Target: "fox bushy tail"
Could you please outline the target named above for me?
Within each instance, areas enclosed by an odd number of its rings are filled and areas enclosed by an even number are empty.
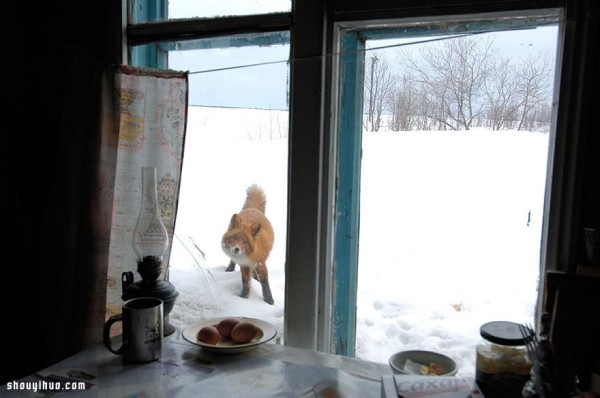
[[[247,188],[247,196],[244,204],[243,209],[247,209],[251,208],[256,209],[264,213],[266,208],[266,196],[262,188],[256,184],[254,184]]]

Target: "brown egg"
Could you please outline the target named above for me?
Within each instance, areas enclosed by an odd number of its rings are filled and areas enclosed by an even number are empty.
[[[257,332],[255,327],[252,323],[245,321],[241,321],[233,328],[231,332],[231,336],[234,342],[242,344],[250,341],[256,336]]]
[[[220,341],[221,337],[216,327],[214,326],[203,326],[198,332],[196,337],[200,341],[209,344],[216,345]]]
[[[220,335],[226,338],[231,339],[231,333],[232,329],[241,321],[231,318],[227,318],[222,320],[221,320],[217,326],[218,332],[219,330]]]

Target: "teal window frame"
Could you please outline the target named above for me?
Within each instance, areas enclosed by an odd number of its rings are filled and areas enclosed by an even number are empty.
[[[337,155],[337,180],[334,261],[333,274],[334,293],[332,315],[332,351],[337,354],[355,357],[356,335],[357,286],[360,225],[360,191],[362,128],[365,57],[365,44],[367,40],[400,39],[405,38],[451,36],[516,29],[524,29],[559,23],[561,9],[543,9],[530,12],[520,12],[513,15],[505,12],[487,17],[480,15],[451,16],[443,18],[433,17],[395,22],[395,26],[386,28],[371,27],[361,29],[361,23],[339,24],[340,59],[339,68],[339,106],[337,110]],[[384,24],[390,25],[389,21]]]
[[[129,19],[128,24],[138,24],[166,18],[168,13],[168,0],[132,0],[128,2],[129,10],[128,15]],[[161,50],[160,46],[153,44],[140,46],[130,47],[129,58],[129,64],[142,67],[167,69],[168,63],[168,57],[167,53]]]

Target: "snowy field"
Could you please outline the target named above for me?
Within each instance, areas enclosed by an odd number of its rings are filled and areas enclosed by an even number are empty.
[[[479,326],[487,321],[502,320],[532,323],[537,281],[548,141],[548,134],[526,132],[473,130],[454,132],[391,132],[365,133],[363,140],[360,247],[357,316],[357,358],[386,363],[393,352],[409,349],[426,349],[442,352],[458,362],[459,376],[474,376],[475,346],[480,341]],[[204,318],[227,315],[248,316],[263,319],[277,327],[280,338],[283,334],[287,185],[287,112],[261,110],[190,107],[178,215],[170,265],[170,277],[180,295],[171,314],[171,323],[181,327]],[[241,279],[239,271],[225,273],[228,258],[220,250],[220,240],[233,213],[241,209],[247,187],[254,183],[261,185],[267,194],[267,214],[275,229],[275,244],[268,266],[275,305],[264,304],[258,282],[254,281],[251,298],[240,299]]]

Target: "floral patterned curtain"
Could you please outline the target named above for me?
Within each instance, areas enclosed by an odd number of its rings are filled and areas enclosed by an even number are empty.
[[[112,85],[107,85],[104,96],[103,121],[108,134],[114,134],[114,129],[118,129],[118,141],[115,165],[112,219],[108,255],[106,317],[122,312],[122,272],[133,271],[138,281],[136,255],[132,248],[132,235],[138,215],[141,201],[142,166],[156,166],[160,211],[172,242],[182,166],[183,146],[186,129],[188,94],[188,77],[187,72],[121,66],[115,67]],[[166,253],[164,263],[168,264],[170,249]]]

